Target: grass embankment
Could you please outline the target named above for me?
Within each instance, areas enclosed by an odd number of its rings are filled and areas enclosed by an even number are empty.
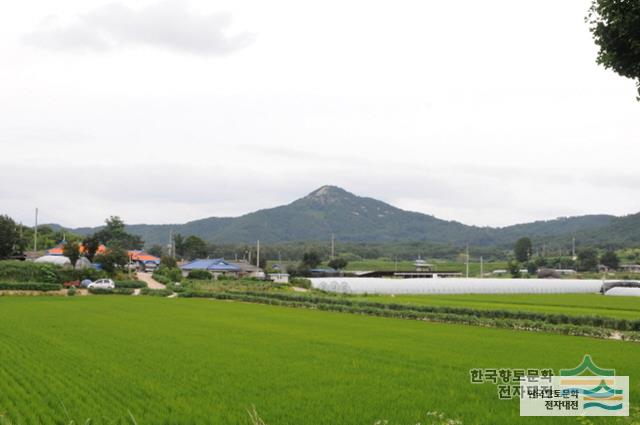
[[[610,297],[597,294],[521,294],[487,295],[457,294],[455,295],[406,295],[386,296],[380,295],[356,296],[357,299],[375,302],[439,306],[465,307],[477,309],[492,310],[507,310],[562,314],[571,315],[593,315],[634,320],[640,319],[640,300],[636,297]]]
[[[444,324],[407,321],[297,309],[193,299],[164,299],[153,297],[100,297],[60,298],[0,298],[0,410],[12,423],[56,424],[92,420],[92,424],[130,423],[129,410],[140,424],[170,423],[191,424],[249,424],[248,410],[254,408],[268,425],[332,424],[372,424],[383,419],[391,425],[430,424],[427,412],[438,411],[465,424],[506,424],[523,423],[518,414],[518,400],[498,401],[496,387],[490,384],[476,385],[469,384],[469,368],[566,368],[575,366],[587,352],[603,367],[615,367],[619,375],[630,375],[632,405],[640,402],[640,344]],[[558,420],[553,418],[527,418],[527,423],[553,424]],[[594,423],[618,423],[612,419],[600,418]]]

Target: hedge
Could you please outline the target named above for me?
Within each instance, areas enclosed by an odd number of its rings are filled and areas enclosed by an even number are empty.
[[[59,284],[49,283],[20,282],[12,283],[14,282],[9,283],[3,282],[0,285],[0,290],[18,290],[41,291],[45,292],[52,291],[61,290],[63,286]]]
[[[117,288],[113,289],[99,288],[89,288],[89,293],[96,295],[109,295],[113,294],[118,295],[132,295],[134,292],[134,290],[130,288]]]
[[[205,270],[190,270],[187,277],[188,279],[203,280],[211,280],[214,276],[209,272]]]
[[[38,263],[30,261],[25,261],[9,260],[7,261],[0,261],[0,280],[8,281],[23,282],[61,283],[70,281],[87,279],[96,280],[105,276],[105,272],[96,270],[92,268],[77,270],[71,269],[48,263]]]
[[[0,261],[0,280],[22,282],[59,283],[63,281],[58,279],[57,273],[62,271],[62,267],[56,265],[44,263],[37,263],[29,261],[24,261],[10,260],[8,261]]]
[[[152,296],[158,296],[165,297],[169,296],[173,294],[173,291],[172,291],[168,289],[159,289],[143,288],[140,293],[141,295]]]
[[[152,276],[154,280],[155,280],[160,283],[165,285],[169,285],[174,283],[174,281],[170,278],[161,274],[155,273]]]
[[[146,282],[135,280],[124,280],[122,281],[115,281],[114,283],[116,288],[136,288],[134,289],[142,288],[146,288],[147,286]]]

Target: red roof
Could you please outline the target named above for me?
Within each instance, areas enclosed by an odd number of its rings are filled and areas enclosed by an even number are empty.
[[[129,251],[129,257],[130,257],[132,261],[161,261],[158,257],[151,255],[143,251]]]
[[[63,255],[64,245],[65,244],[61,244],[47,251],[47,254],[52,255]],[[106,252],[106,248],[105,246],[101,244],[96,252],[98,254],[102,254]],[[80,245],[80,253],[84,253],[86,248],[82,245]]]

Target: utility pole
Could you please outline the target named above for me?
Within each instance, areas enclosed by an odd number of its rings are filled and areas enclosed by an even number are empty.
[[[575,258],[576,254],[575,253],[575,237],[573,237],[572,240],[572,258],[576,259]]]
[[[332,232],[331,239],[331,259],[333,260],[335,257],[335,236]]]
[[[173,242],[173,231],[174,230],[170,229],[169,239],[168,250],[168,256],[175,258],[175,250]]]
[[[483,278],[484,274],[483,269],[483,258],[481,255],[480,260],[480,278]]]
[[[35,218],[34,237],[34,251],[37,251],[37,239],[38,221],[38,209],[36,206],[35,213]]]
[[[469,246],[467,243],[466,248],[466,278],[469,278]]]
[[[256,261],[256,265],[259,269],[260,265],[260,243],[258,239],[257,241],[257,250]]]

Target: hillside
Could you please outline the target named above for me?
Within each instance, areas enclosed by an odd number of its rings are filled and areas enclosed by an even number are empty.
[[[341,242],[376,242],[419,241],[440,244],[462,244],[469,243],[476,246],[511,245],[518,237],[529,236],[536,240],[544,239],[570,241],[575,234],[581,241],[595,243],[613,235],[623,240],[640,240],[640,231],[628,231],[639,227],[632,224],[640,221],[640,214],[619,218],[607,215],[592,215],[533,222],[498,228],[471,226],[459,222],[440,219],[430,215],[402,210],[376,199],[358,196],[334,186],[324,186],[287,205],[257,211],[238,217],[212,217],[179,224],[154,225],[150,224],[136,224],[126,226],[129,232],[140,235],[148,244],[167,244],[171,230],[184,235],[197,235],[208,241],[216,243],[253,243],[257,238],[266,243],[298,241],[327,240],[333,232]],[[80,228],[72,230],[83,235],[93,232],[97,228]],[[609,230],[611,225],[614,233]]]

